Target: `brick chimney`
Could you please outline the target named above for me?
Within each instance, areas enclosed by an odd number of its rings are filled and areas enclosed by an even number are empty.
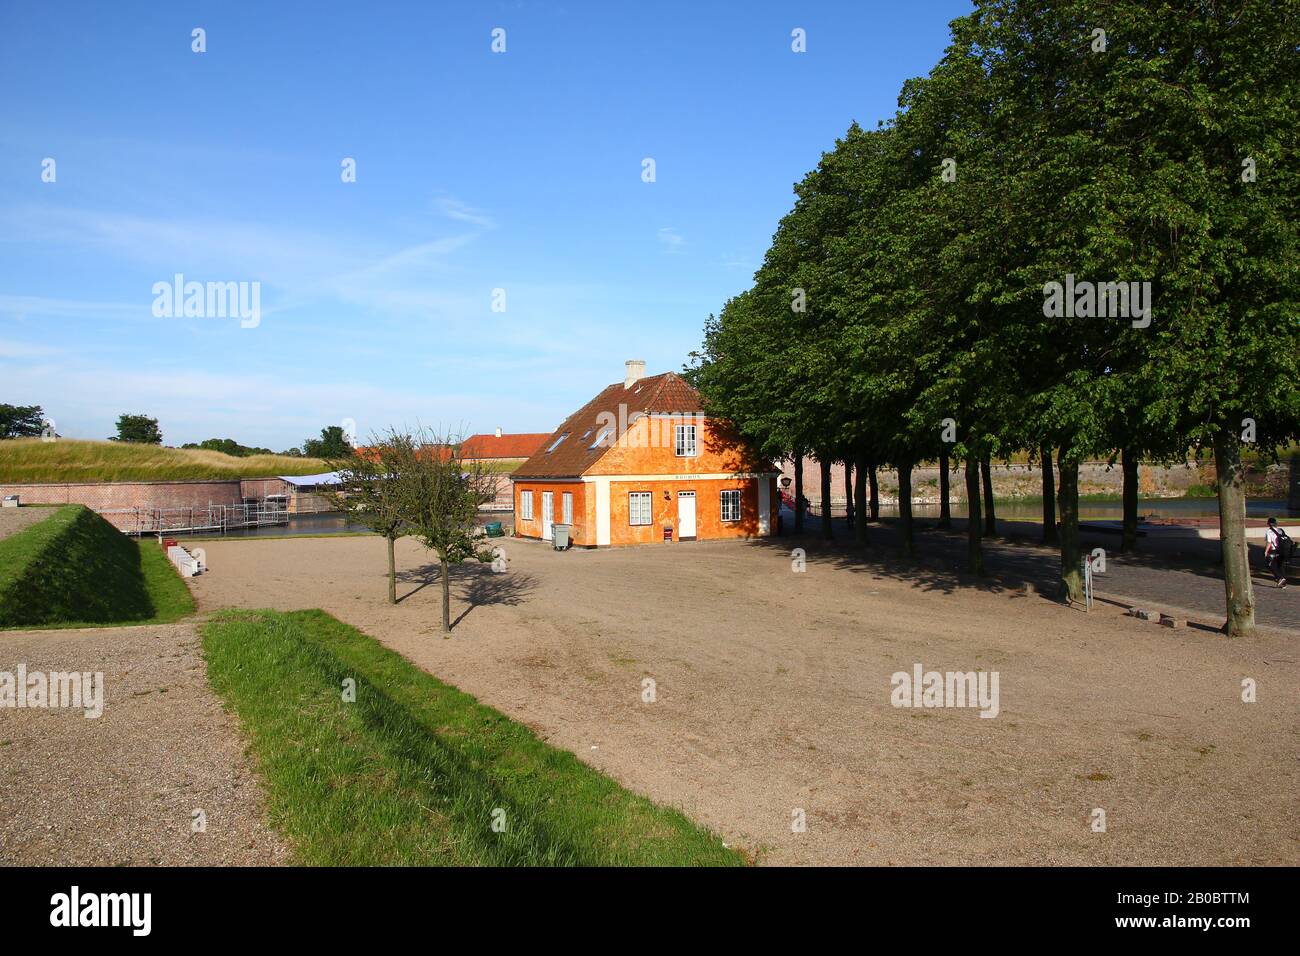
[[[645,372],[646,364],[644,360],[627,360],[625,363],[626,369],[626,373],[624,385],[626,389],[630,388],[638,381],[645,376]]]

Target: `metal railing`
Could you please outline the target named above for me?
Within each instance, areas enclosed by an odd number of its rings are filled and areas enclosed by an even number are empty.
[[[97,512],[124,533],[137,535],[194,532],[201,531],[224,532],[231,529],[288,524],[289,512],[281,505],[258,502],[238,505],[214,505],[192,508],[158,508],[140,507],[124,509],[107,509]]]

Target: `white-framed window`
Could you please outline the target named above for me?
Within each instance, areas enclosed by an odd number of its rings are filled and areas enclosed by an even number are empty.
[[[633,526],[647,526],[651,524],[651,492],[631,492],[629,496],[629,524]]]
[[[721,490],[721,520],[725,522],[732,521],[739,521],[741,517],[741,490],[737,489]]]
[[[568,433],[565,433],[558,436],[556,439],[547,449],[548,454],[554,451],[563,441],[569,437]]]
[[[525,490],[520,492],[520,520],[533,520],[533,492],[529,490]]]
[[[572,525],[573,521],[573,494],[565,491],[562,495],[562,523]]]
[[[596,438],[592,443],[590,447],[592,449],[602,446],[609,438],[612,435],[613,429],[608,427],[602,429]]]
[[[697,442],[697,425],[689,425],[677,424],[674,429],[674,437],[675,453],[677,457],[694,457],[698,455]]]

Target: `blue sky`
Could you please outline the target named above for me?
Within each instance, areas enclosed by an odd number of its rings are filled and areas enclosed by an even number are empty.
[[[902,81],[927,72],[944,51],[948,21],[968,11],[967,1],[780,3],[439,2],[433,3],[0,2],[0,402],[42,405],[65,437],[107,438],[122,411],[159,417],[167,445],[223,436],[280,450],[350,418],[361,436],[395,423],[470,430],[547,431],[622,372],[625,358],[644,358],[651,373],[682,368],[709,314],[748,286],[797,182],[854,119],[868,127],[893,113]],[[260,323],[250,329],[231,318],[155,317],[153,285],[178,273],[195,282],[260,282]],[[806,30],[807,53],[790,50],[794,28]],[[491,52],[491,31],[505,29],[506,53]],[[343,159],[356,160],[356,183],[341,182]],[[195,27],[206,30],[206,53],[191,51]],[[45,158],[55,159],[56,182],[41,182]],[[655,159],[656,182],[642,182],[645,157]],[[505,289],[505,312],[492,311],[493,289]]]

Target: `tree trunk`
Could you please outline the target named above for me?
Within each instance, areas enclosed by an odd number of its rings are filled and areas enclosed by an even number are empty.
[[[946,529],[951,527],[950,500],[950,485],[949,454],[945,443],[941,445],[939,456],[939,476],[940,510],[938,524],[939,528]]]
[[[1078,462],[1065,447],[1058,450],[1060,532],[1062,598],[1069,603],[1084,600],[1078,520]]]
[[[1224,628],[1229,637],[1247,635],[1255,629],[1253,589],[1250,573],[1248,548],[1245,536],[1245,498],[1244,471],[1241,464],[1240,447],[1234,435],[1222,430],[1215,438],[1214,447],[1220,517],[1220,532],[1226,600],[1226,619]]]
[[[388,573],[388,599],[390,604],[397,604],[396,592],[395,571],[395,539],[388,536],[387,541]]]
[[[846,513],[847,523],[851,529],[855,524],[855,517],[853,473],[853,465],[852,460],[846,460],[844,464],[844,472],[845,480],[844,484],[846,495]]]
[[[1137,550],[1138,472],[1138,455],[1133,448],[1124,448],[1122,452],[1123,488],[1123,528],[1121,546],[1121,552],[1131,552]]]
[[[869,502],[870,520],[877,523],[879,519],[879,500],[877,466],[874,460],[869,462],[868,476],[869,482]]]
[[[858,455],[854,487],[855,509],[858,518],[854,526],[855,539],[858,544],[864,547],[867,543],[867,475],[869,468],[866,455]]]
[[[996,523],[994,498],[991,480],[991,464],[990,457],[986,456],[981,460],[980,464],[984,493],[984,537],[996,537]]]
[[[794,453],[794,493],[795,507],[794,530],[795,534],[801,534],[803,530],[803,454],[801,449],[796,449]]]
[[[1056,491],[1051,450],[1047,445],[1042,445],[1041,452],[1043,511],[1043,529],[1042,540],[1044,544],[1053,545],[1057,544],[1059,539],[1057,527],[1056,510]]]
[[[450,637],[450,598],[449,575],[449,564],[446,559],[440,556],[440,560],[442,583],[442,627],[445,639]]]
[[[821,501],[821,536],[828,540],[833,538],[831,507],[832,466],[829,460],[819,459],[820,471]]]
[[[898,477],[900,529],[904,554],[910,557],[915,554],[913,534],[912,497],[912,465],[910,461],[904,460],[897,464]]]
[[[967,536],[968,540],[968,571],[972,574],[981,575],[985,574],[982,555],[981,531],[980,480],[978,460],[969,454],[965,463],[965,478],[968,518]]]

